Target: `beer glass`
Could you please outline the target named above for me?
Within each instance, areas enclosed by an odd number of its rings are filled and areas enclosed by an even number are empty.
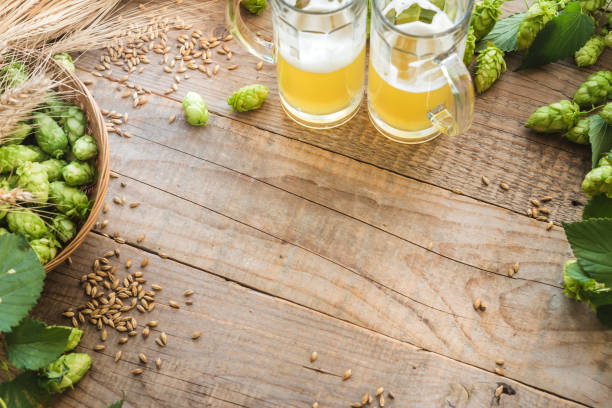
[[[272,12],[273,39],[254,33],[240,17],[240,0],[229,0],[226,13],[231,32],[251,53],[268,62],[276,63],[278,85],[281,103],[288,116],[301,125],[313,128],[329,128],[338,126],[350,120],[357,112],[364,94],[365,56],[367,0],[269,0]]]
[[[425,8],[438,10],[432,20],[427,23],[419,21],[395,26],[390,20],[395,14],[391,8],[398,4],[407,4],[406,0],[373,0],[370,42],[370,61],[368,75],[368,107],[370,119],[376,128],[385,136],[400,143],[423,143],[436,137],[441,133],[453,136],[466,131],[472,123],[474,99],[473,85],[469,73],[462,60],[473,4],[473,0],[421,0],[413,2]]]

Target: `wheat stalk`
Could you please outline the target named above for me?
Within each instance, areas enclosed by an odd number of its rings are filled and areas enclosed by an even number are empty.
[[[28,79],[23,83],[7,90],[0,96],[0,143],[6,142],[17,126],[18,122],[25,121],[31,118],[34,111],[44,103],[47,92],[55,86],[54,82],[47,76],[43,75],[38,75]]]
[[[75,32],[83,29],[98,19],[104,17],[116,7],[120,0],[24,0],[20,2],[12,0],[1,0],[0,5],[0,44],[8,46],[17,45],[34,49],[39,48],[52,41],[69,33]]]

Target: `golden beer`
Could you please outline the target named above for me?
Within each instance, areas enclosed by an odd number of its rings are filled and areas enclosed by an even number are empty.
[[[413,132],[432,127],[427,113],[441,105],[449,107],[453,104],[454,99],[449,85],[444,79],[438,87],[421,91],[404,90],[394,86],[385,81],[370,62],[368,80],[368,96],[372,114],[378,117],[387,124],[396,129]]]
[[[363,92],[364,74],[365,45],[355,58],[346,66],[326,72],[308,71],[294,66],[279,54],[277,62],[277,69],[279,89],[284,101],[296,110],[313,115],[327,115],[344,110],[357,100],[361,99],[361,93]]]

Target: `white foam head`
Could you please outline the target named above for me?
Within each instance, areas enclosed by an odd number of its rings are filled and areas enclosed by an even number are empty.
[[[347,9],[328,15],[299,15],[291,22],[292,28],[283,22],[279,23],[278,35],[278,50],[281,55],[288,63],[301,70],[316,73],[326,73],[338,70],[353,62],[362,49],[365,42],[365,18],[367,10],[364,8],[362,13],[355,18],[353,11]],[[311,0],[302,10],[323,12],[337,10],[342,3],[326,0]],[[293,28],[298,28],[297,33]],[[354,35],[361,32],[364,34]]]
[[[383,42],[378,33],[372,33],[371,60],[375,70],[391,85],[397,88],[411,92],[423,92],[441,87],[446,83],[446,79],[442,76],[440,69],[429,59],[420,59],[416,57],[411,58],[407,54],[403,73],[389,59],[389,54],[380,50],[389,47],[384,43],[395,44],[402,35],[388,29],[384,34],[386,42]],[[440,33],[452,27],[453,23],[447,15],[435,5],[427,0],[392,0],[390,4],[381,11],[384,16],[390,9],[394,8],[397,15],[412,5],[417,4],[423,8],[437,11],[430,25],[420,21],[411,22],[395,26],[397,29],[409,35],[426,35]],[[449,39],[414,39],[413,49],[416,55],[434,55],[447,49]],[[401,58],[401,52],[394,50],[392,52],[396,58]]]

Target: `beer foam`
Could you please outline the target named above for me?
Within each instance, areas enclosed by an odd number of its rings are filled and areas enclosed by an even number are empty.
[[[302,15],[291,22],[292,28],[280,24],[278,31],[278,51],[289,64],[303,71],[314,73],[328,73],[339,70],[354,61],[362,50],[365,43],[365,15],[367,11],[364,7],[361,14],[355,19],[352,12],[347,10],[329,15]],[[324,12],[331,11],[339,8],[341,3],[327,0],[311,0],[303,10]],[[354,31],[358,33],[363,31],[362,38],[354,39]],[[320,32],[332,32],[332,34],[321,34]],[[298,29],[297,33],[293,30],[293,26]],[[354,46],[358,43],[362,46]],[[337,29],[346,25],[345,28]]]
[[[400,69],[391,61],[395,58],[402,59],[402,53],[392,50],[393,55],[389,58],[389,54],[380,50],[389,49],[386,43],[393,44],[399,41],[401,36],[395,32],[389,30],[384,33],[385,41],[380,37],[379,33],[373,31],[371,35],[372,39],[371,50],[371,63],[380,76],[391,86],[409,92],[425,92],[442,87],[447,82],[438,65],[431,61],[432,56],[438,52],[442,52],[449,48],[448,38],[434,39],[409,39],[414,42],[414,51],[419,55],[429,55],[429,57],[421,59],[414,57],[411,61],[410,56],[405,56],[405,66]],[[436,6],[427,0],[393,0],[383,11],[383,16],[392,8],[396,9],[397,14],[414,4],[437,12],[430,24],[419,21],[411,22],[395,26],[397,29],[409,35],[428,35],[443,32],[452,27],[453,23],[447,15]]]

